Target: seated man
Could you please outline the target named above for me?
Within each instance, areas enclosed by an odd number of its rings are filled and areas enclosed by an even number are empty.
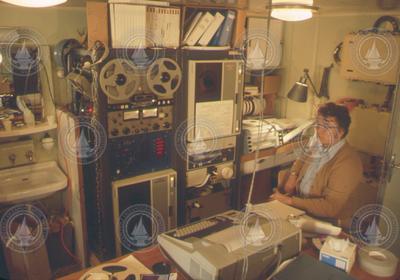
[[[290,170],[290,174],[284,186],[285,195],[277,191],[271,197],[291,206],[301,209],[314,216],[332,219],[340,226],[349,227],[352,215],[363,203],[363,191],[359,189],[361,185],[363,174],[363,169],[361,160],[357,152],[346,142],[345,138],[348,132],[351,121],[349,113],[346,107],[331,102],[323,105],[318,109],[318,113],[315,131],[315,135],[310,139],[307,154],[297,159]]]

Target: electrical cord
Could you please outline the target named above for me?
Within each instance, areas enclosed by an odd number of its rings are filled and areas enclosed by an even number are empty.
[[[81,264],[81,263],[80,259],[71,252],[67,247],[65,243],[64,236],[64,229],[65,225],[69,224],[73,225],[72,221],[67,221],[69,222],[65,224],[61,221],[59,221],[60,227],[60,241],[62,245],[63,248],[68,255],[74,259],[77,263]]]
[[[277,256],[277,260],[275,268],[273,272],[268,276],[266,280],[271,280],[276,274],[279,270],[280,264],[281,266],[282,258],[282,254],[281,249],[282,251],[282,245],[279,245],[278,248]]]
[[[245,215],[251,211],[251,200],[254,187],[255,178],[257,167],[257,163],[259,156],[260,145],[260,141],[256,142],[254,162],[252,174],[247,203],[245,209]],[[257,136],[260,140],[262,136],[262,130],[264,122],[263,123],[264,116],[264,112],[262,109],[258,117],[259,122]],[[259,99],[263,98],[264,82],[265,68],[265,64],[261,71],[261,82],[259,94]],[[248,268],[248,260],[246,256],[243,261],[242,276],[242,280],[246,279]],[[268,10],[267,25],[267,37],[269,37],[270,31],[271,9]],[[268,44],[266,44],[266,48],[263,60],[264,64],[267,59],[268,48]],[[269,6],[272,7],[272,0],[269,0]]]
[[[48,86],[49,94],[51,98],[53,104],[56,105],[54,96],[54,92],[52,90],[50,85],[50,81],[47,68],[43,62],[41,61],[43,60],[39,60],[39,62],[43,67],[46,79],[47,85]]]
[[[201,184],[194,186],[194,188],[200,188],[206,185],[207,184],[209,179],[210,179],[211,175],[212,174],[207,174],[207,176],[206,176]]]
[[[255,151],[255,155],[251,180],[250,186],[246,208],[245,212],[248,213],[249,210],[250,212],[251,204],[251,199],[254,187],[255,177],[257,166],[257,162],[259,157],[260,143],[261,142],[257,142],[256,144]],[[259,120],[258,131],[258,138],[261,139],[262,133],[264,113],[262,109],[261,111],[258,120]],[[260,99],[263,98],[264,82],[265,68],[265,64],[261,71],[261,86],[259,94]],[[267,25],[267,37],[269,37],[270,32],[271,10],[271,9],[268,10]],[[264,55],[264,64],[267,59],[268,48],[268,44],[266,44],[266,49]],[[272,5],[272,0],[269,0],[269,7],[273,6]]]
[[[382,16],[376,20],[373,26],[373,28],[375,31],[379,31],[380,26],[384,23],[390,23],[392,27],[392,32],[399,32],[399,22],[397,18],[392,16]]]

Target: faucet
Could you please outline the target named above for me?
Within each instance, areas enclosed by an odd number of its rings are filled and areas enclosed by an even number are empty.
[[[31,151],[27,151],[25,155],[26,157],[29,161],[33,161],[33,152]]]
[[[9,155],[8,158],[12,164],[13,165],[15,165],[16,157],[17,156],[13,153]]]

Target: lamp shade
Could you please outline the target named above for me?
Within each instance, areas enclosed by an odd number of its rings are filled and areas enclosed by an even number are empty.
[[[303,103],[307,101],[308,91],[308,85],[306,84],[306,80],[304,80],[303,78],[298,82],[296,82],[289,92],[287,96],[288,96],[288,98],[294,101]]]
[[[315,10],[315,7],[313,7],[313,0],[272,0],[272,6],[271,17],[285,21],[302,21],[308,19],[312,17],[313,10]]]
[[[1,0],[4,2],[15,5],[19,6],[35,8],[49,7],[54,6],[67,2],[67,0]]]

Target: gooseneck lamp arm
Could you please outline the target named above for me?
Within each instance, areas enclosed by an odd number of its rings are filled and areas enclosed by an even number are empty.
[[[314,84],[313,83],[311,78],[309,74],[309,69],[305,68],[307,69],[304,69],[305,76],[310,83],[312,88],[314,92],[317,97],[321,97],[319,92],[316,89]]]

